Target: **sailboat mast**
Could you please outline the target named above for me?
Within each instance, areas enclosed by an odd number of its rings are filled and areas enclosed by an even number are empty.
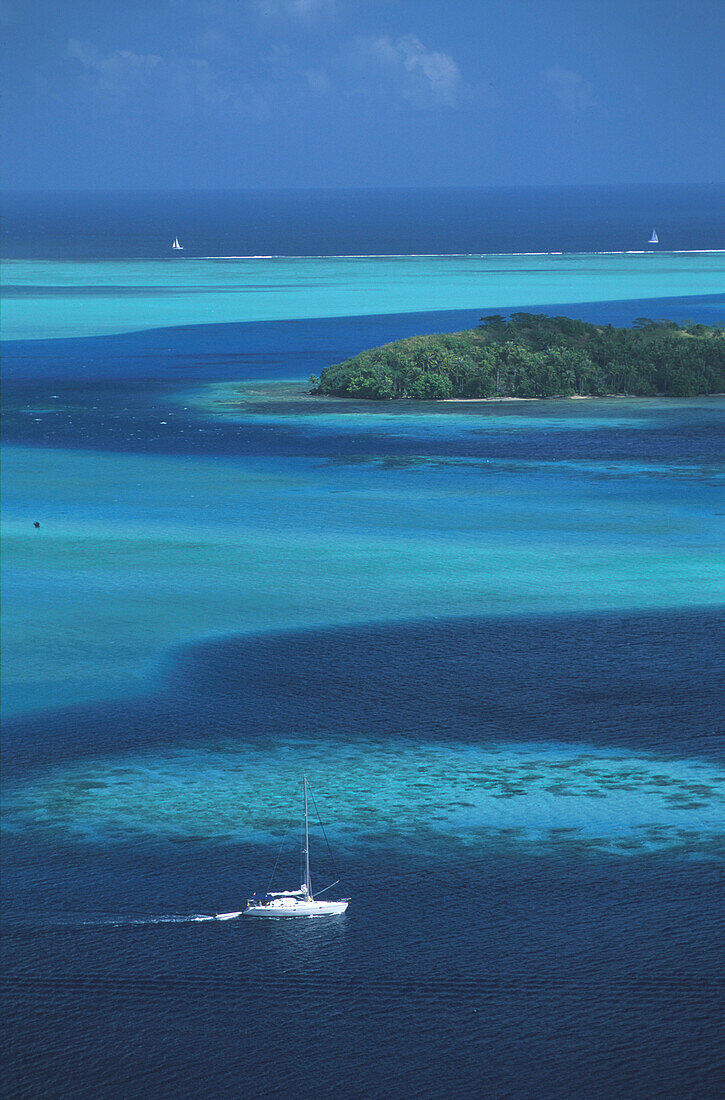
[[[312,897],[310,874],[309,839],[308,808],[307,781],[306,776],[304,776],[304,806],[305,828],[305,883],[308,895]]]

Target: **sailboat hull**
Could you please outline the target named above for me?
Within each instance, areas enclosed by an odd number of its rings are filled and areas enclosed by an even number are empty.
[[[287,898],[265,904],[249,905],[244,912],[245,916],[268,918],[291,917],[306,917],[340,915],[346,912],[350,899],[345,899],[338,901],[325,901],[286,899]]]

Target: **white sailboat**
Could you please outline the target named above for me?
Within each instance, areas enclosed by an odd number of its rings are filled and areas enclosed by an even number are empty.
[[[653,228],[651,237],[648,242],[650,244],[658,244],[659,240],[657,234],[656,229]]]
[[[313,897],[310,868],[308,798],[308,783],[305,775],[303,782],[304,794],[304,837],[302,853],[304,864],[304,881],[298,890],[255,893],[248,901],[243,915],[257,917],[281,917],[339,915],[344,913],[347,909],[350,899],[346,898],[335,901]],[[324,893],[338,882],[334,882],[319,892]]]
[[[172,244],[172,249],[175,250],[183,250],[183,247],[176,236]]]

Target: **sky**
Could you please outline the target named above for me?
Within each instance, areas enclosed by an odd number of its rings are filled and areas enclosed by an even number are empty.
[[[25,189],[268,188],[677,183],[725,181],[725,0],[0,0],[2,41],[3,187]]]

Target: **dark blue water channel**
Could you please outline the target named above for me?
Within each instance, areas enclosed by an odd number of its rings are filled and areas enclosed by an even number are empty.
[[[267,881],[275,850],[265,845],[215,844],[203,838],[74,843],[61,833],[9,835],[4,845],[6,1042],[13,1055],[4,1083],[8,1096],[278,1096],[344,1092],[354,1096],[586,1096],[718,1096],[721,1088],[722,881],[716,856],[551,854],[480,847],[464,856],[443,844],[426,851],[396,845],[394,829],[377,844],[349,855],[343,873],[354,902],[341,920],[292,922],[194,922],[188,915],[238,910],[248,888]],[[222,641],[180,653],[151,698],[39,714],[7,725],[6,782],[29,777],[56,763],[142,751],[153,755],[169,744],[207,752],[220,742],[265,743],[283,730],[340,741],[366,735],[464,742],[546,740],[719,759],[724,699],[722,614],[702,612],[415,624]]]
[[[501,253],[563,251],[590,252],[646,248],[653,224],[657,226],[662,249],[717,249],[725,247],[725,187],[716,184],[570,187],[367,189],[282,191],[7,193],[4,200],[4,255],[29,258],[93,258],[166,257],[177,234],[185,247],[182,256],[215,256]]]
[[[3,348],[3,376],[6,380],[133,379],[155,381],[163,379],[228,379],[303,378],[364,349],[414,335],[464,330],[477,324],[481,316],[496,313],[497,309],[432,311],[414,313],[183,326],[97,337],[8,341]],[[588,303],[558,303],[520,307],[520,311],[578,318],[588,322],[630,326],[639,317],[711,324],[725,324],[725,294]],[[12,293],[12,288],[4,287],[4,294]],[[503,305],[499,312],[511,312]]]

